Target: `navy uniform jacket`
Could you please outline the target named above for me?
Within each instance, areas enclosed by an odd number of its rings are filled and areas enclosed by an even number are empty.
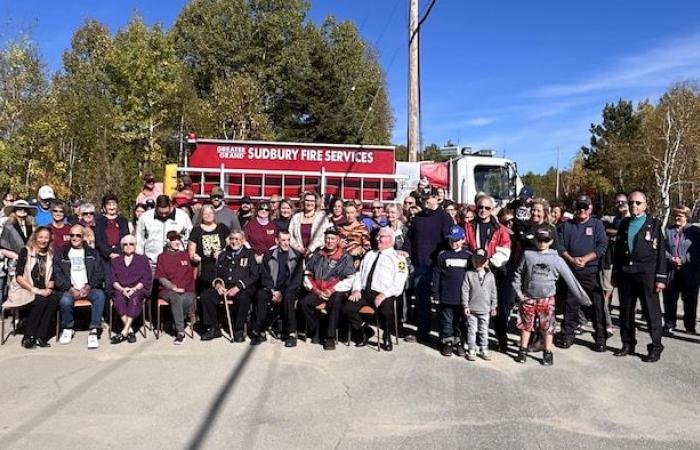
[[[437,258],[437,262],[433,271],[432,295],[435,300],[442,304],[451,305],[461,305],[462,284],[468,267],[469,260],[472,254],[465,247],[458,251],[451,249],[440,252]]]
[[[559,228],[560,234],[560,240],[565,251],[572,257],[580,257],[592,252],[596,254],[597,258],[588,262],[583,269],[575,269],[574,272],[580,271],[587,272],[597,272],[600,267],[600,263],[605,255],[608,244],[608,240],[604,224],[597,218],[591,217],[584,223],[580,223],[575,220],[562,223]]]
[[[628,243],[628,231],[632,217],[624,218],[619,229],[615,247],[613,266],[613,276],[617,277],[621,272],[630,274],[641,273],[654,274],[656,282],[667,283],[667,264],[665,254],[664,237],[662,233],[661,221],[654,217],[647,215],[645,222],[635,237],[633,251],[630,255]]]
[[[224,282],[227,290],[235,286],[242,290],[249,289],[254,289],[259,278],[259,266],[256,260],[254,250],[243,246],[237,254],[231,247],[227,246],[220,254],[217,260],[216,267],[216,277],[221,278]]]

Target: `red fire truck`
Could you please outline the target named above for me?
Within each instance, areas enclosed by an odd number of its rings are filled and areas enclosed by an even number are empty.
[[[226,194],[226,199],[236,201],[247,195],[250,199],[268,198],[275,194],[297,200],[302,192],[313,190],[322,195],[337,196],[347,199],[360,198],[364,203],[378,199],[385,203],[398,202],[416,187],[421,177],[426,177],[432,185],[445,188],[448,196],[459,203],[470,203],[477,192],[484,190],[503,202],[513,197],[519,188],[515,165],[512,161],[477,152],[460,155],[444,163],[421,162],[417,163],[396,162],[394,146],[271,142],[216,140],[189,136],[188,151],[183,166],[176,168],[177,175],[187,174],[193,179],[195,198],[207,198],[215,186],[221,187]]]

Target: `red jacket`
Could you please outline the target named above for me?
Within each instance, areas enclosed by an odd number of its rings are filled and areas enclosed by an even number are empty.
[[[496,268],[501,267],[509,260],[511,253],[511,241],[510,236],[506,228],[498,222],[496,218],[492,217],[490,224],[490,238],[487,244],[486,249],[490,264]],[[476,228],[472,223],[467,223],[465,226],[466,244],[469,250],[473,252],[477,249]]]

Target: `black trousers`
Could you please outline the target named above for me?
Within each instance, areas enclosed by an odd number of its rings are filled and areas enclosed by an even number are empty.
[[[496,336],[499,342],[507,342],[507,335],[509,322],[511,313],[515,304],[515,293],[512,287],[514,273],[511,269],[506,272],[500,271],[496,271],[496,280],[498,300],[497,314],[493,321],[493,325]]]
[[[591,300],[592,304],[590,307],[582,307],[578,299],[571,294],[567,295],[564,310],[564,322],[562,332],[563,336],[567,339],[573,339],[575,330],[578,328],[580,322],[579,317],[579,312],[583,308],[587,315],[591,317],[594,330],[594,339],[597,344],[605,344],[607,337],[603,293],[599,274],[595,272],[574,271],[574,275],[584,290]]]
[[[37,295],[34,300],[30,305],[29,313],[25,323],[25,335],[41,338],[47,340],[49,336],[49,327],[56,314],[60,297],[60,294],[54,292],[50,296],[46,297]]]
[[[441,342],[458,344],[462,341],[466,340],[466,320],[464,314],[464,307],[460,304],[456,305],[444,304],[439,304],[440,324],[440,336]]]
[[[647,323],[653,346],[657,348],[661,347],[662,330],[660,301],[658,295],[655,291],[655,275],[651,273],[638,273],[630,274],[622,272],[618,276],[618,285],[620,301],[620,334],[622,343],[632,346],[636,346],[636,336],[635,317],[637,300],[641,302],[644,315]]]
[[[254,317],[253,331],[256,333],[264,333],[267,318],[268,306],[272,301],[272,291],[265,289],[261,289],[257,291],[255,298]],[[296,333],[297,329],[296,320],[296,310],[295,305],[297,298],[297,292],[284,292],[281,303],[283,323],[284,332],[288,333]]]
[[[397,300],[393,297],[384,298],[378,309],[374,306],[374,300],[379,293],[374,291],[363,292],[361,299],[356,302],[349,301],[344,304],[342,308],[342,312],[347,318],[353,330],[359,330],[362,326],[363,320],[359,312],[362,307],[369,306],[379,314],[380,318],[380,325],[383,325],[385,333],[390,333],[395,328],[394,303]]]
[[[219,327],[218,306],[223,300],[223,296],[218,293],[214,288],[210,288],[202,293],[200,298],[202,309],[202,321],[205,328],[215,327]],[[243,330],[250,308],[250,306],[255,294],[255,289],[250,287],[240,291],[233,299],[233,305],[237,307],[234,324],[235,331]]]
[[[307,325],[307,330],[309,335],[313,335],[319,330],[319,323],[318,312],[315,308],[323,302],[320,297],[312,293],[308,293],[299,302],[301,309],[306,319]],[[336,292],[329,297],[326,308],[328,319],[328,325],[325,337],[335,339],[338,323],[343,302],[348,295],[343,292]]]
[[[683,271],[679,270],[672,270],[669,274],[669,283],[664,293],[664,326],[668,328],[676,328],[678,299],[682,296],[683,306],[683,319],[685,330],[691,332],[696,331],[698,297],[700,285],[693,283],[687,281]]]

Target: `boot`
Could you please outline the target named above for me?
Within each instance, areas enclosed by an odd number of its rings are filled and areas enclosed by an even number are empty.
[[[544,351],[543,352],[543,365],[548,366],[552,366],[553,364],[553,355],[552,351],[548,351],[546,350]]]
[[[525,363],[527,358],[528,353],[528,349],[520,347],[516,358],[515,361],[519,363]]]

